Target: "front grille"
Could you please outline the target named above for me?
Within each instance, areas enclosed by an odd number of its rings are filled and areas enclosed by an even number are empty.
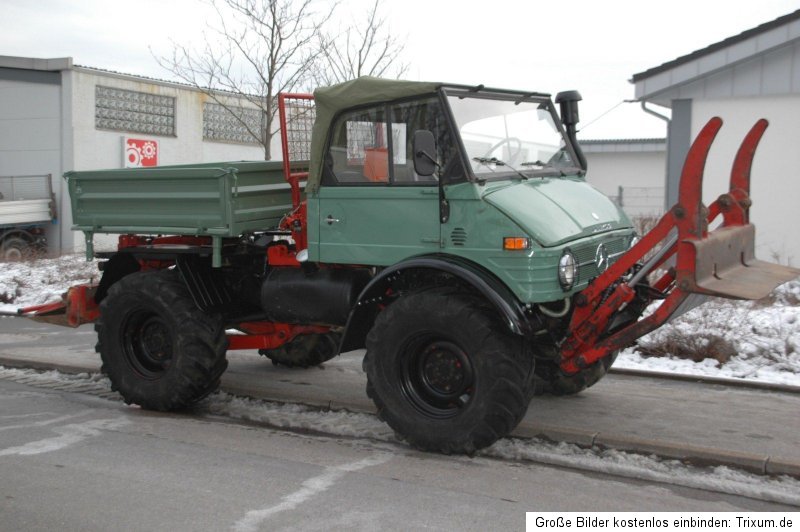
[[[592,279],[599,275],[595,260],[597,249],[601,242],[595,242],[591,244],[578,246],[571,250],[574,255],[579,266],[578,271],[578,283]],[[602,241],[607,251],[609,260],[609,266],[615,262],[626,250],[626,237],[619,237]]]

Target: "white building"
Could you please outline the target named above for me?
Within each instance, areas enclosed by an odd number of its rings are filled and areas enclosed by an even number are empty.
[[[668,133],[667,160],[667,204],[675,203],[680,170],[690,143],[712,116],[719,116],[725,121],[707,160],[704,187],[704,201],[707,205],[728,188],[729,173],[740,142],[757,119],[763,117],[771,122],[756,153],[752,171],[752,199],[751,220],[757,227],[757,257],[796,265],[800,264],[800,240],[796,232],[800,224],[800,179],[797,174],[800,167],[800,27],[800,9],[790,14],[633,76],[637,100],[667,107],[672,110]]]
[[[66,183],[61,177],[65,171],[119,168],[134,163],[152,162],[153,150],[157,148],[157,164],[162,165],[202,162],[264,159],[264,151],[242,124],[204,93],[185,85],[74,65],[71,58],[41,59],[0,56],[0,176],[51,175],[59,220],[47,233],[51,252],[66,252],[83,249],[81,234],[71,231],[72,220]],[[261,112],[231,98],[223,101],[237,108],[252,130],[261,127]],[[276,137],[273,141],[273,153],[278,153]],[[128,145],[125,139],[136,141]]]
[[[628,215],[634,218],[663,215],[665,202],[664,193],[666,146],[666,138],[649,138],[647,139],[625,139],[581,140],[580,144],[588,163],[587,181],[622,207]]]

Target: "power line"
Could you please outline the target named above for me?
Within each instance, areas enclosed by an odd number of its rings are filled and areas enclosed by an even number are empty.
[[[598,116],[594,119],[585,124],[578,132],[581,132],[587,128],[590,125],[596,122],[603,117],[611,112],[627,101],[623,99],[612,107],[607,110]]]

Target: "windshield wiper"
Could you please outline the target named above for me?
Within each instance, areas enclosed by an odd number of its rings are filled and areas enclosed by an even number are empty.
[[[490,158],[482,157],[473,157],[472,160],[484,165],[488,166],[492,165],[499,166],[505,166],[507,167],[519,175],[522,179],[526,180],[530,178],[517,169],[511,166],[507,163],[494,157]]]
[[[539,160],[532,162],[528,161],[521,163],[520,162],[520,166],[538,166],[543,167],[550,166],[549,164]]]

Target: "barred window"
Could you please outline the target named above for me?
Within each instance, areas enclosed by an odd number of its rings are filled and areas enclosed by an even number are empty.
[[[171,97],[108,87],[96,86],[95,97],[95,124],[97,128],[143,133],[155,135],[175,136],[175,98]]]
[[[260,135],[263,139],[266,126],[263,110],[233,106],[225,107],[221,105],[207,102],[204,106],[203,115],[203,139],[208,140],[252,144],[260,144],[261,138],[255,138],[253,134]]]

